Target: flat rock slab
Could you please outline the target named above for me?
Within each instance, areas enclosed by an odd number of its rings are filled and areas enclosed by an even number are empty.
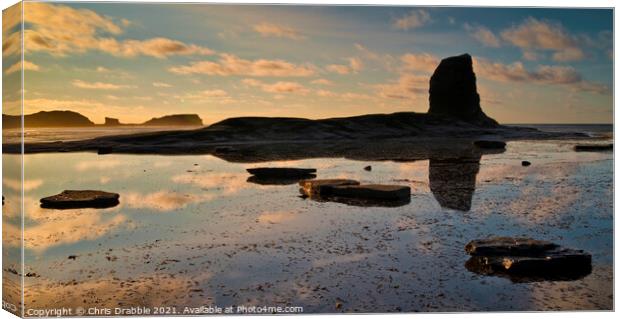
[[[311,179],[316,178],[316,174],[310,174],[299,177],[266,177],[258,176],[254,175],[247,178],[246,182],[262,185],[290,185],[297,184],[301,178],[306,179]]]
[[[492,140],[480,140],[474,142],[474,145],[479,148],[488,149],[503,149],[506,147],[506,143],[502,141]]]
[[[385,185],[373,184],[361,185],[358,181],[346,179],[321,179],[319,180],[306,180],[299,182],[300,187],[300,192],[305,196],[318,201],[343,203],[348,205],[366,207],[396,207],[405,205],[411,202],[411,192],[410,187],[398,185]]]
[[[252,168],[247,170],[247,172],[255,176],[263,178],[302,178],[309,175],[316,173],[317,170],[313,168]]]
[[[513,256],[529,256],[542,254],[548,251],[560,247],[552,242],[538,240],[527,238],[501,237],[493,237],[491,238],[471,241],[464,247],[467,253],[474,256],[504,256],[508,255]]]
[[[357,180],[343,179],[320,179],[316,180],[305,180],[298,182],[301,187],[300,191],[306,196],[313,197],[311,196],[322,195],[328,196],[333,187],[341,186],[356,185],[360,184]]]
[[[487,239],[472,241],[466,245],[465,249],[472,257],[464,264],[468,270],[478,274],[505,277],[514,282],[523,282],[569,280],[574,280],[582,278],[589,274],[592,270],[591,261],[591,255],[581,250],[564,248],[554,243],[526,238],[495,237]]]
[[[330,191],[330,195],[344,197],[345,197],[380,200],[402,200],[410,198],[411,194],[411,190],[409,186],[393,185],[366,184],[364,185],[344,185],[331,187]]]
[[[41,207],[45,208],[64,209],[89,208],[106,208],[113,207],[119,204],[119,194],[94,190],[64,190],[62,193],[40,199]]]
[[[575,151],[582,152],[588,152],[605,151],[609,151],[613,150],[613,144],[579,144],[581,145],[576,145],[574,148]]]

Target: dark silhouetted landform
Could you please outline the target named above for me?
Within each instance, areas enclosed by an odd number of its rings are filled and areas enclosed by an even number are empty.
[[[247,117],[231,118],[197,130],[155,132],[118,136],[108,136],[79,141],[47,143],[28,143],[24,147],[26,153],[94,151],[101,154],[116,153],[177,154],[212,154],[230,161],[251,162],[326,157],[342,157],[372,160],[414,160],[443,157],[452,158],[458,153],[468,157],[477,156],[490,145],[505,146],[502,140],[519,139],[574,138],[588,136],[581,134],[543,132],[533,128],[505,126],[499,124],[485,114],[480,106],[480,98],[476,90],[476,79],[473,71],[471,55],[466,54],[442,60],[430,80],[430,108],[428,113],[405,112],[389,114],[373,114],[350,117],[313,120],[300,118],[270,117]],[[197,123],[194,116],[181,115],[177,117],[154,119],[144,124],[148,125],[160,125],[164,123]],[[20,145],[7,144],[2,147],[7,154],[21,151]],[[483,144],[474,145],[474,141],[484,141]]]
[[[77,112],[69,111],[41,111],[33,114],[24,115],[24,126],[28,128],[61,127],[97,127],[102,126],[94,123],[86,117]],[[106,117],[103,126],[204,126],[201,119],[197,114],[176,114],[174,115],[169,115],[158,118],[153,118],[141,124],[122,124],[118,119]],[[13,129],[21,127],[21,123],[20,116],[2,114],[3,129]]]
[[[86,117],[76,112],[70,111],[43,111],[23,116],[24,124],[28,127],[36,128],[43,127],[83,127],[94,126],[95,124]],[[2,116],[3,125],[3,129],[12,129],[21,127],[21,116],[5,115],[4,113]]]
[[[174,115],[169,115],[158,118],[153,118],[149,120],[142,124],[146,126],[202,126],[203,124],[201,119],[198,115],[194,114],[178,114]]]

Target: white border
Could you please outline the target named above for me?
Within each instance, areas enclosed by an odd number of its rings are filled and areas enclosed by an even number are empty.
[[[334,4],[353,5],[357,4],[368,5],[397,5],[420,6],[476,6],[499,7],[576,7],[591,8],[595,7],[608,8],[615,8],[615,1],[607,0],[590,0],[586,1],[572,0],[518,0],[507,2],[502,2],[498,0],[464,0],[460,1],[432,0],[412,0],[408,1],[390,0],[385,1],[375,0],[311,0],[307,1],[293,0],[280,1],[276,0],[237,0],[203,1],[157,0],[146,1],[142,0],[136,0],[131,2],[187,2],[224,3],[291,4]],[[528,313],[524,312],[508,313],[487,312],[467,313],[435,314],[429,313],[415,314],[416,318],[468,318],[477,318],[482,317],[491,318],[501,316],[501,319],[541,318],[560,318],[564,319],[577,318],[590,318],[594,316],[598,318],[613,318],[617,316],[610,312],[585,312],[542,312]],[[618,279],[617,266],[615,256],[618,256],[618,246],[614,237],[614,308],[619,310],[617,293]],[[617,17],[614,11],[614,92],[618,91],[618,82],[616,81],[617,69],[615,62],[619,55],[615,50],[615,45],[619,38],[617,27]],[[618,183],[618,177],[615,173],[620,167],[619,162],[614,160],[614,203],[618,202],[620,196],[616,191],[615,187]],[[375,314],[363,316],[367,318],[384,318],[394,316],[413,316],[414,314]],[[335,318],[343,315],[328,314],[326,315],[301,315],[308,318],[316,317],[325,318]],[[4,9],[16,3],[14,0],[0,0],[0,7]],[[616,208],[614,204],[614,232],[619,228],[619,223],[616,217]],[[87,1],[66,0],[58,2],[111,2],[93,0]],[[615,95],[614,97],[614,123],[618,123],[618,115],[615,111]],[[247,318],[247,316],[226,316],[226,318]],[[299,318],[299,316],[276,316],[280,318]],[[9,316],[8,312],[2,311],[0,317]],[[614,159],[617,154],[617,148],[615,148]],[[135,318],[153,318],[151,317],[131,317]],[[2,169],[0,156],[0,174]],[[175,318],[173,317],[157,317],[161,318]],[[275,316],[260,316],[264,317],[277,317]],[[615,136],[617,131],[614,125]],[[0,193],[2,187],[0,182]],[[2,258],[0,253],[0,263]],[[2,82],[0,78],[0,87]]]

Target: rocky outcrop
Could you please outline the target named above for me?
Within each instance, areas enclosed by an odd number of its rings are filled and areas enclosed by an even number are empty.
[[[409,203],[411,199],[411,190],[409,186],[393,185],[369,184],[360,184],[358,181],[345,179],[327,179],[323,180],[306,180],[299,183],[301,187],[300,191],[304,197],[308,197],[314,200],[336,202],[357,206],[374,206],[395,207],[405,205]]]
[[[479,148],[488,149],[503,149],[506,147],[506,143],[502,141],[492,140],[479,140],[474,142],[474,145]]]
[[[311,179],[316,178],[316,169],[310,168],[278,168],[267,167],[263,168],[255,168],[247,169],[248,173],[254,175],[247,179],[247,182],[263,185],[288,185],[297,183],[301,180]]]
[[[349,197],[354,198],[378,200],[394,201],[408,199],[411,195],[410,187],[406,186],[396,185],[368,184],[364,184],[362,185],[345,185],[332,187],[329,193],[333,196]]]
[[[551,280],[574,280],[582,278],[591,272],[591,255],[581,250],[569,249],[550,242],[528,238],[495,237],[486,239],[472,241],[466,245],[465,249],[472,257],[464,264],[468,270],[478,274],[505,277],[514,282],[527,282]]]
[[[361,184],[357,181],[348,179],[322,179],[320,180],[308,180],[300,181],[299,184],[301,187],[300,191],[306,196],[310,197],[315,196],[319,196],[323,195],[325,196],[329,195],[333,187],[351,185],[357,185]]]
[[[287,168],[283,167],[281,168],[267,167],[262,168],[253,168],[247,169],[247,172],[258,177],[265,178],[303,178],[309,175],[315,174],[317,170],[313,168]]]
[[[149,120],[142,124],[146,126],[202,126],[203,124],[201,119],[198,115],[194,114],[177,114],[173,115],[164,116],[159,118],[153,118]]]
[[[579,144],[581,145],[577,145],[574,147],[575,151],[580,152],[589,152],[608,151],[612,151],[613,149],[613,144]]]
[[[106,208],[113,207],[119,204],[119,194],[95,190],[64,190],[62,193],[48,197],[42,198],[40,201],[42,208],[66,209],[89,208]]]
[[[76,112],[68,111],[42,111],[36,113],[25,115],[23,117],[23,123],[25,128],[50,127],[81,127],[94,126],[94,123],[92,122],[86,117]],[[3,114],[2,117],[3,125],[3,129],[17,128],[21,127],[21,116],[16,116]]]
[[[480,126],[490,127],[499,125],[496,121],[486,115],[482,110],[480,104],[480,97],[477,91],[476,84],[476,77],[473,70],[472,59],[469,54],[464,54],[459,56],[450,57],[442,60],[434,72],[430,80],[429,98],[430,106],[428,114],[454,118]]]
[[[121,124],[119,120],[119,119],[107,117],[105,117],[105,120],[104,125],[107,126],[120,126]]]

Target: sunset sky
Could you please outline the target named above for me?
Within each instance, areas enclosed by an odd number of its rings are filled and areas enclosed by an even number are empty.
[[[426,112],[428,108],[428,79],[441,58],[468,52],[474,57],[482,108],[490,116],[503,123],[609,123],[613,121],[613,94],[612,11],[599,9],[512,9],[389,7],[245,6],[190,4],[89,3],[71,4],[25,3],[25,113],[62,109],[78,111],[99,124],[107,116],[120,118],[122,123],[141,122],[156,116],[179,113],[198,113],[206,124],[230,117],[243,116],[289,116],[315,118],[404,111]],[[5,112],[19,104],[19,60],[18,9],[4,12],[3,33],[3,62]]]

